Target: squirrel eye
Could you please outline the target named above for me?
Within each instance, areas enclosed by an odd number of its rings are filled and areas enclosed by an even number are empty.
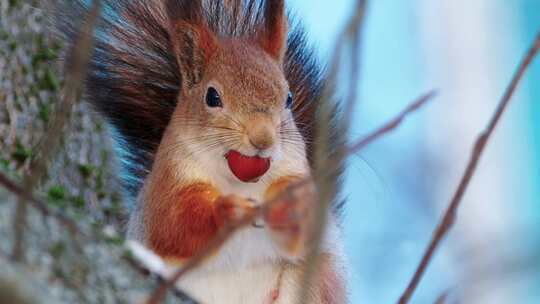
[[[293,104],[293,97],[291,92],[289,92],[288,95],[286,103],[286,109],[291,109]]]
[[[213,107],[211,108],[218,107],[223,107],[221,99],[216,89],[212,87],[209,87],[206,96],[206,103],[208,107]]]

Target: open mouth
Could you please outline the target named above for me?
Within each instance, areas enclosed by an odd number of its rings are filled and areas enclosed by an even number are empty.
[[[263,176],[268,170],[270,168],[271,160],[270,158],[264,158],[257,156],[246,156],[234,150],[230,150],[225,156],[228,162],[228,165],[233,174],[240,180],[244,182],[257,182],[261,176]]]

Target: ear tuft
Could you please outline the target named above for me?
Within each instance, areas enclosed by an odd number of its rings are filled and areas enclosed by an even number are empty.
[[[168,0],[166,4],[167,13],[170,21],[170,37],[172,46],[177,59],[182,77],[182,88],[191,87],[196,84],[202,79],[205,68],[212,56],[218,48],[218,43],[217,38],[210,30],[204,21],[201,1],[197,0]]]
[[[285,7],[284,0],[266,0],[264,6],[264,24],[262,30],[258,33],[261,46],[266,52],[279,61],[283,63],[284,56],[286,51],[288,28],[288,24],[287,17],[285,13]]]
[[[176,20],[182,20],[189,23],[196,24],[200,24],[203,19],[203,13],[202,2],[199,0],[166,0],[166,10],[169,20],[175,21]]]

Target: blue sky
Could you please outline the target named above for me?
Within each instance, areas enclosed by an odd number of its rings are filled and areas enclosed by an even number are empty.
[[[444,75],[447,71],[433,71],[444,66],[444,62],[430,61],[430,57],[438,58],[436,52],[457,52],[470,46],[460,45],[448,47],[445,34],[437,30],[444,27],[443,21],[426,30],[425,11],[420,8],[427,0],[405,1],[379,0],[370,2],[365,30],[361,70],[360,99],[354,117],[352,136],[357,137],[368,132],[398,112],[417,96],[433,88],[439,89],[440,100],[415,114],[398,130],[351,159],[345,191],[349,198],[345,224],[346,247],[350,262],[352,303],[394,303],[413,271],[441,212],[442,206],[431,201],[440,191],[433,185],[446,175],[441,164],[446,156],[445,147],[434,146],[432,125],[434,120],[445,120],[443,107],[451,103],[452,85],[432,75]],[[499,229],[504,230],[507,225],[520,231],[525,243],[536,243],[540,224],[540,209],[538,205],[540,174],[539,154],[540,150],[540,59],[533,66],[501,124],[493,144],[479,170],[488,171],[495,168],[504,187],[494,190],[496,196],[509,198],[515,208]],[[487,52],[492,69],[498,75],[489,75],[489,85],[495,97],[500,96],[520,58],[524,54],[540,26],[540,1],[532,0],[508,1],[473,0],[469,9],[477,9],[478,16],[497,23],[485,25],[491,32],[475,38],[471,44],[485,40],[496,46],[496,50]],[[335,39],[350,16],[354,1],[291,0],[288,5],[303,19],[312,40],[318,47],[319,54],[325,61],[330,56]],[[454,253],[459,251],[454,244],[461,244],[457,232],[450,239],[452,246],[445,245],[437,256],[412,303],[432,303],[442,291],[452,286],[465,268],[456,259]],[[469,132],[463,136],[462,154],[466,156],[476,132]],[[496,102],[496,97],[479,114],[480,124],[489,116]],[[456,178],[464,164],[460,163],[448,173],[449,184],[457,183]],[[482,183],[479,178],[471,186],[471,192],[478,192]],[[456,230],[466,232],[469,226],[464,219]],[[435,40],[434,44],[426,40],[426,31],[431,31]],[[435,5],[448,8],[453,2],[448,0]],[[478,212],[479,209],[466,206],[462,212]],[[516,243],[511,245],[518,251],[529,249]],[[476,79],[471,71],[472,81],[478,81],[479,91],[483,79]],[[472,193],[467,204],[473,204],[476,196]],[[449,190],[442,196],[448,198]]]

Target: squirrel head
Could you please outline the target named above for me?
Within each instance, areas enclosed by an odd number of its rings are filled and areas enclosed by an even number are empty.
[[[284,72],[284,60],[287,44],[288,24],[283,0],[267,0],[264,4],[264,19],[247,37],[222,37],[212,31],[206,22],[201,1],[185,0],[171,0],[166,3],[170,22],[170,38],[180,71],[181,79],[179,101],[171,122],[173,128],[180,128],[184,137],[191,136],[187,141],[192,145],[194,150],[203,153],[212,153],[217,157],[225,156],[230,170],[243,182],[255,181],[265,174],[273,162],[279,160],[285,150],[304,148],[304,142],[294,122],[292,110],[294,98],[290,92]]]

